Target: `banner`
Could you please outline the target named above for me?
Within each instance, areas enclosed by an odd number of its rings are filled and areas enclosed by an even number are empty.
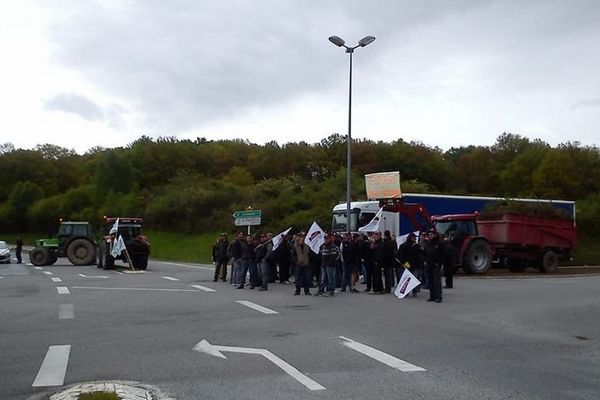
[[[291,227],[289,228],[283,232],[273,237],[272,240],[273,246],[272,251],[275,251],[280,244],[283,240],[284,237],[291,231]]]
[[[421,283],[408,269],[405,269],[395,290],[394,294],[400,299],[404,298],[410,292]]]
[[[398,171],[393,172],[386,172],[370,174],[365,175],[365,185],[368,199],[372,200],[397,198],[401,198],[400,181],[400,175]]]
[[[314,253],[318,254],[321,246],[324,242],[324,236],[325,236],[324,232],[320,227],[315,221],[311,226],[304,240],[305,244],[309,246]]]
[[[359,232],[376,232],[381,231],[381,224],[383,208],[380,208],[379,210],[373,219],[366,225],[358,229]]]

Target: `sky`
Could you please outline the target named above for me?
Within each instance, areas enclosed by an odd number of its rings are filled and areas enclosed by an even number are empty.
[[[50,143],[82,153],[95,146],[110,147],[125,146],[143,135],[154,138],[165,136],[195,140],[243,139],[255,143],[318,142],[334,133],[348,134],[348,87],[349,55],[328,41],[329,35],[341,36],[351,47],[367,34],[377,37],[373,44],[355,50],[353,57],[352,138],[416,141],[443,149],[472,145],[491,146],[504,131],[554,144],[577,141],[584,145],[600,144],[600,2],[595,0],[446,1],[368,0],[283,0],[183,0],[105,1],[81,0],[0,1],[0,144],[11,143],[22,149]]]

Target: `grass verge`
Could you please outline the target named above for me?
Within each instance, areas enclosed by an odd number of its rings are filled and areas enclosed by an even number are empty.
[[[151,256],[153,259],[202,263],[212,263],[212,247],[218,237],[219,233],[187,234],[181,234],[169,232],[149,231],[144,232],[148,236],[151,246]]]
[[[114,392],[93,392],[91,393],[81,393],[78,398],[80,400],[120,400],[121,398]]]

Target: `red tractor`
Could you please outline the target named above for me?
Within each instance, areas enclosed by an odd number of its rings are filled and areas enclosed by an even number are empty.
[[[104,217],[103,235],[98,243],[97,250],[97,267],[107,269],[114,267],[115,260],[120,260],[131,265],[136,269],[144,270],[147,269],[150,246],[146,236],[143,235],[142,230],[143,219],[138,217]],[[113,250],[117,242],[121,236],[125,245],[125,249],[113,256]]]

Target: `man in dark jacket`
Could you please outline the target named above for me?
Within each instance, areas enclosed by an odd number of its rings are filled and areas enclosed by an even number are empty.
[[[384,282],[385,286],[384,291],[386,293],[391,293],[394,287],[393,268],[395,262],[396,248],[396,244],[394,240],[392,240],[390,231],[386,230],[384,233],[383,246],[383,262]]]
[[[323,295],[326,288],[327,292],[325,295],[333,296],[335,291],[336,277],[335,278],[337,264],[340,257],[340,249],[334,242],[332,233],[325,236],[325,242],[321,247],[320,251],[321,259],[321,277],[318,295]]]
[[[22,237],[18,237],[16,241],[16,254],[17,262],[18,264],[22,263],[22,252],[23,242],[21,238]]]
[[[243,289],[245,285],[246,281],[246,274],[250,271],[250,289],[254,289],[254,287],[260,285],[257,270],[255,259],[255,254],[254,250],[256,246],[254,239],[251,235],[246,235],[246,241],[242,242],[241,243],[242,252],[241,253],[242,266],[238,280],[238,284],[237,289]]]
[[[385,263],[385,252],[384,243],[381,236],[381,232],[374,232],[374,240],[371,246],[373,254],[373,276],[372,280],[373,290],[374,294],[383,294],[384,290],[382,278],[383,267]]]
[[[397,274],[398,282],[405,268],[409,268],[411,273],[418,279],[421,281],[423,273],[423,249],[417,242],[415,233],[409,233],[405,242],[398,248],[398,259],[401,266]],[[412,292],[414,298],[420,290],[420,284],[418,287],[414,288]]]
[[[241,260],[242,252],[242,243],[244,240],[244,236],[242,232],[238,232],[234,241],[230,244],[228,252],[230,257],[233,259],[232,264],[232,271],[230,277],[230,283],[235,285],[239,285],[239,276],[241,272],[242,264]]]
[[[213,261],[215,264],[215,270],[213,280],[215,283],[220,276],[223,282],[226,282],[227,274],[227,264],[229,260],[229,242],[226,233],[221,233],[219,238],[213,247]]]
[[[427,239],[424,244],[424,253],[430,293],[430,298],[426,301],[434,301],[437,303],[442,303],[441,271],[444,258],[444,246],[435,228],[431,228],[428,233]]]

